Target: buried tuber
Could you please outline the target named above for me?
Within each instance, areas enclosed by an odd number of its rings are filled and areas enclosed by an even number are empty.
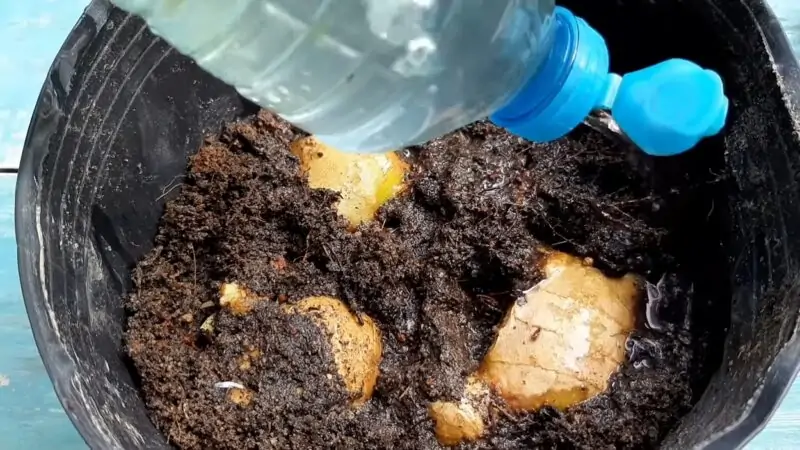
[[[360,406],[371,398],[377,381],[383,348],[379,329],[371,318],[365,315],[356,316],[340,300],[329,297],[308,297],[295,304],[282,305],[281,310],[286,314],[297,314],[311,319],[327,337],[330,344],[337,371],[343,382],[345,388],[351,397],[353,406]],[[220,306],[232,315],[243,316],[252,312],[259,302],[268,300],[256,295],[248,289],[236,283],[226,283],[220,289]],[[262,356],[256,350],[252,350],[240,363],[240,369],[247,370],[251,368],[250,359]],[[244,403],[231,399],[238,404]]]
[[[542,268],[545,278],[527,292],[510,308],[498,329],[495,340],[476,373],[469,378],[463,398],[457,402],[434,402],[429,409],[439,442],[449,446],[478,439],[485,431],[489,408],[486,400],[488,391],[500,398],[513,412],[526,413],[547,406],[563,409],[592,398],[606,389],[610,378],[625,358],[625,343],[635,324],[635,309],[640,293],[640,280],[631,273],[620,278],[607,277],[587,261],[559,252],[546,253]]]
[[[348,392],[354,397],[353,404],[359,406],[371,398],[378,378],[382,352],[382,344],[380,332],[372,319],[365,315],[357,317],[339,300],[329,297],[309,297],[294,305],[284,307],[288,313],[306,315],[324,329],[330,341],[336,366]]]
[[[625,356],[625,343],[635,324],[635,308],[642,291],[639,278],[630,274],[617,278],[608,277],[585,260],[558,252],[548,252],[543,255],[541,270],[545,277],[513,304],[498,327],[494,341],[475,372],[468,378],[459,401],[436,401],[429,405],[428,412],[434,423],[436,437],[441,445],[451,446],[480,439],[490,427],[491,409],[501,403],[504,410],[521,415],[548,406],[564,409],[589,399],[606,390],[611,376],[617,371]],[[309,297],[293,304],[282,304],[283,314],[297,314],[310,318],[328,338],[338,373],[355,406],[360,406],[371,398],[378,379],[383,347],[379,329],[370,317],[354,315],[340,300],[329,297]],[[266,299],[235,283],[222,285],[220,303],[223,309],[234,315],[246,315]],[[247,405],[249,397],[239,397],[234,403]]]
[[[313,137],[306,137],[291,144],[291,152],[300,159],[301,168],[306,176],[310,187],[316,189],[328,189],[339,193],[341,197],[337,205],[337,212],[346,219],[352,228],[373,220],[379,208],[405,189],[405,175],[409,167],[396,153],[377,154],[354,154],[341,152],[325,145]]]
[[[435,423],[435,434],[440,444],[447,446],[452,446],[479,439],[484,433],[486,426],[484,419],[488,414],[491,399],[489,390],[485,383],[473,375],[468,378],[462,399],[457,402],[448,402],[438,401],[431,404],[428,411]]]

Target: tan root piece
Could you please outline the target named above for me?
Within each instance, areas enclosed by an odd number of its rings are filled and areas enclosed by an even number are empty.
[[[287,312],[307,316],[324,329],[330,340],[334,359],[339,374],[344,381],[346,389],[354,396],[353,405],[359,406],[371,398],[377,381],[382,354],[382,344],[380,331],[372,319],[366,315],[356,316],[338,299],[327,297],[309,297],[294,305],[284,307]]]
[[[432,403],[429,407],[429,414],[435,423],[435,434],[440,444],[447,446],[454,446],[464,442],[476,441],[485,433],[486,425],[484,419],[488,414],[489,390],[486,385],[474,377],[470,377],[467,382],[464,395],[459,402],[444,402],[440,401]]]
[[[242,316],[249,314],[253,309],[257,303],[263,300],[248,289],[236,283],[226,283],[221,286],[220,291],[220,306],[235,315]]]
[[[230,401],[235,404],[239,406],[245,407],[250,405],[252,401],[253,397],[253,393],[247,389],[237,388],[233,388],[228,391],[227,397]]]
[[[291,147],[292,153],[299,158],[302,170],[306,174],[310,187],[329,189],[339,193],[341,197],[336,210],[354,227],[373,220],[379,208],[405,189],[405,175],[409,167],[396,153],[374,154],[356,154],[341,152],[325,145],[313,137],[307,137],[294,142]]]
[[[251,348],[239,358],[239,370],[246,371],[251,369],[254,362],[261,358],[263,354],[259,349],[255,348]]]
[[[559,252],[547,253],[542,269],[546,278],[525,293],[524,297],[512,306],[498,329],[495,342],[485,356],[478,371],[468,384],[474,386],[467,391],[479,392],[482,384],[507,403],[512,411],[523,413],[533,411],[547,405],[563,409],[591,398],[606,389],[611,375],[617,371],[625,356],[625,343],[635,324],[635,309],[641,293],[640,279],[632,274],[610,279],[587,261]],[[486,415],[473,395],[466,395],[460,403],[443,405],[439,402],[433,404],[430,409],[440,443],[446,446],[476,440],[483,432]]]
[[[329,339],[335,364],[348,392],[353,396],[353,406],[359,406],[371,398],[377,381],[382,354],[382,344],[380,331],[372,319],[366,315],[356,316],[340,300],[329,297],[308,297],[294,305],[285,305],[281,308],[285,314],[299,314],[311,319]],[[220,306],[238,316],[244,316],[251,312],[257,303],[264,300],[245,287],[235,283],[226,283],[221,288]],[[251,349],[239,359],[239,369],[245,371],[251,369],[253,361],[262,357],[262,352],[257,349]]]

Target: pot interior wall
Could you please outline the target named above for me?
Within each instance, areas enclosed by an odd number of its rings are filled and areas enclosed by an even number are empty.
[[[560,1],[601,31],[612,52],[612,70],[622,73],[672,57],[687,58],[721,73],[732,104],[725,135],[707,141],[686,156],[646,162],[656,183],[695,192],[676,201],[677,211],[691,211],[692,221],[680,213],[664,220],[677,237],[672,244],[693,275],[697,300],[693,306],[694,320],[711,336],[708,358],[700,364],[717,368],[695,406],[664,442],[666,448],[689,448],[697,446],[725,449],[734,448],[748,440],[772,412],[796,373],[800,352],[797,340],[799,220],[797,175],[800,168],[797,135],[797,92],[800,87],[797,63],[776,20],[764,3],[758,0],[721,1],[625,0],[602,2]]]
[[[120,297],[130,288],[129,269],[151,247],[162,205],[180,183],[187,156],[196,151],[204,135],[216,132],[224,121],[254,113],[255,109],[147,32],[140,21],[110,7],[106,1],[95,1],[66,43],[43,90],[23,156],[17,196],[19,256],[23,289],[35,336],[59,397],[84,437],[95,448],[169,448],[147,418],[120,342],[125,316]],[[695,274],[693,319],[710,336],[708,358],[698,362],[697,370],[721,369],[695,387],[711,382],[694,410],[666,440],[668,447],[685,448],[705,444],[731,449],[761,423],[790,381],[800,357],[800,344],[794,339],[797,310],[797,273],[800,224],[797,181],[800,165],[793,110],[787,104],[794,91],[787,86],[798,86],[796,62],[787,59],[780,76],[774,71],[771,58],[789,58],[780,34],[770,43],[775,51],[771,55],[756,19],[766,23],[769,15],[760,2],[651,0],[600,1],[570,0],[559,2],[588,20],[606,36],[612,53],[612,69],[622,73],[670,57],[685,57],[722,73],[733,106],[725,136],[708,140],[688,155],[666,159],[636,158],[656,186],[674,197],[662,223],[675,232],[669,244],[680,256],[682,265]]]

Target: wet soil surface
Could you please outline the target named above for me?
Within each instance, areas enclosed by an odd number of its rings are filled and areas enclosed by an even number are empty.
[[[508,306],[542,277],[535,267],[541,245],[592,258],[607,273],[634,271],[648,277],[649,308],[628,344],[628,361],[603,395],[563,412],[548,408],[528,415],[511,414],[499,404],[491,409],[491,432],[482,440],[463,448],[652,448],[690,407],[703,380],[706,338],[690,328],[691,280],[676,264],[663,218],[666,211],[674,217],[669,198],[654,185],[635,155],[586,130],[549,145],[534,145],[480,122],[406,153],[413,167],[407,192],[384,207],[376,221],[351,233],[335,211],[336,193],[308,188],[288,145],[303,134],[265,112],[249,122],[231,125],[193,156],[180,194],[167,204],[153,251],[133,270],[134,292],[128,300],[130,315],[126,340],[153,421],[172,445],[182,449],[439,449],[427,411],[430,401],[460,398],[466,376],[476,368]],[[353,310],[370,315],[383,333],[384,354],[374,398],[358,410],[351,408],[335,368],[330,346],[308,318],[280,314],[279,303],[292,303],[309,296],[337,296]],[[269,300],[247,316],[234,316],[218,309],[219,287],[224,282],[239,282]],[[253,396],[246,405],[230,401],[229,391],[214,386],[227,380],[242,384]],[[211,314],[217,314],[213,333],[202,332],[199,327]],[[255,349],[258,356],[241,363]]]

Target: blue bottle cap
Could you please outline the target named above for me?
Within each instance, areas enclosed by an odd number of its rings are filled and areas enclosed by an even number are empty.
[[[673,59],[621,77],[609,72],[609,51],[602,36],[585,22],[564,8],[558,7],[555,13],[555,29],[553,47],[539,69],[510,101],[489,117],[493,122],[513,133],[535,142],[546,142],[562,137],[580,125],[594,109],[608,109],[623,132],[647,154],[662,156],[679,154],[692,148],[702,139],[719,133],[724,126],[728,109],[728,99],[724,95],[722,81],[718,74],[685,60]]]
[[[546,142],[562,137],[577,127],[595,109],[609,106],[619,84],[619,77],[609,73],[609,53],[603,37],[585,22],[565,8],[557,7],[554,16],[554,41],[550,52],[537,72],[508,103],[493,114],[489,119],[513,133],[535,142]]]
[[[646,153],[658,156],[668,156],[682,153],[694,147],[701,139],[718,134],[724,126],[729,108],[729,99],[724,95],[722,79],[716,72],[704,69],[691,61],[679,59],[672,59],[638,71],[629,73],[623,77],[611,109],[612,116],[628,137]]]

